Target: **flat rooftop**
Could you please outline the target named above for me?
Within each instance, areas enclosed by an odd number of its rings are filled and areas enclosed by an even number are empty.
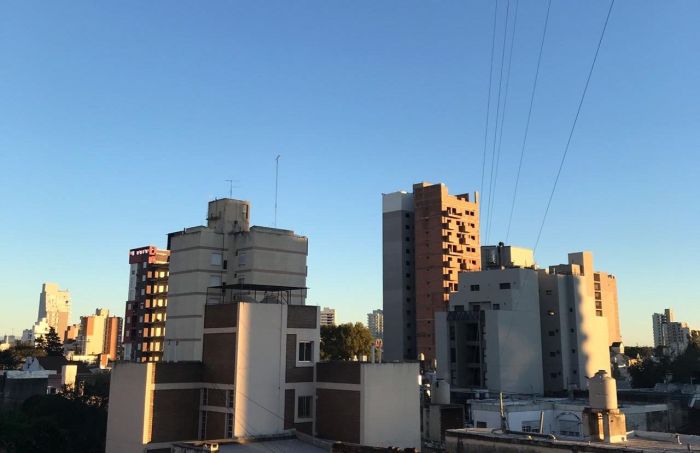
[[[628,433],[626,442],[611,444],[566,438],[551,439],[544,437],[536,437],[528,436],[527,433],[520,434],[504,433],[496,430],[481,428],[466,428],[446,431],[446,436],[455,439],[473,439],[477,441],[487,441],[494,443],[531,445],[536,448],[550,448],[554,450],[567,451],[571,446],[571,451],[584,452],[612,452],[616,451],[653,453],[689,451],[700,452],[700,436],[680,435],[669,433],[638,431],[632,431]]]

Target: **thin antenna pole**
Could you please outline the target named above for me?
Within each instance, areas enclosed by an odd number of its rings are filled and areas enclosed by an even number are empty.
[[[277,224],[277,217],[278,195],[278,186],[279,160],[281,156],[282,155],[278,155],[275,159],[276,163],[275,182],[275,193],[274,214],[274,225],[276,228]]]
[[[229,198],[232,198],[232,194],[233,182],[235,180],[230,179],[224,180],[228,182],[229,182]]]

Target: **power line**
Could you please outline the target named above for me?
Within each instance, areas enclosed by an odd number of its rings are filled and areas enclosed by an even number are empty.
[[[483,194],[486,160],[488,137],[488,130],[490,115],[491,97],[493,73],[493,66],[495,43],[498,6],[498,0],[495,3],[492,35],[492,42],[490,62],[489,84],[487,105],[486,120],[484,136],[484,145],[482,163],[482,171],[481,178],[480,193]],[[481,208],[481,200],[479,205]]]
[[[519,8],[519,0],[515,0],[516,5],[513,24],[513,30],[511,35],[506,82],[504,101],[503,113],[501,121],[496,156],[496,162],[493,185],[493,191],[490,197],[489,216],[487,224],[487,238],[490,234],[490,229],[492,225],[493,212],[495,208],[495,202],[496,194],[502,142],[502,138],[505,119],[507,112],[509,85],[512,62],[514,40],[517,28],[517,23]]]
[[[597,59],[607,27],[615,1],[611,0],[608,12],[600,36],[594,56],[578,106],[577,110],[568,138],[556,176],[554,184],[548,200],[533,251],[533,254],[537,249],[551,204],[562,170],[570,145],[580,113]]]
[[[506,243],[508,243],[509,236],[511,228],[514,210],[521,171],[531,118],[533,109],[534,101],[541,63],[543,51],[543,47],[546,37],[547,32],[552,0],[548,0],[547,10],[542,37],[541,40],[535,75],[532,89],[528,113],[519,162],[514,190],[512,203],[509,217],[506,235]]]
[[[489,196],[487,206],[488,209],[487,214],[487,219],[490,219],[491,207],[491,197],[493,186],[493,177],[496,146],[496,138],[500,113],[500,106],[503,69],[505,58],[506,41],[508,25],[510,4],[510,0],[508,0],[506,11],[503,37],[501,61],[499,73],[499,82],[497,99],[496,118],[494,130],[494,134],[492,146],[490,178],[489,183]],[[489,229],[487,220],[486,241],[488,243],[488,235]]]

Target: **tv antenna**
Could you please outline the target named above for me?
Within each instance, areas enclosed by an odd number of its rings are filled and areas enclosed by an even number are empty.
[[[277,227],[277,217],[278,195],[278,182],[279,164],[279,160],[281,156],[282,155],[278,155],[275,159],[276,163],[275,180],[275,192],[274,215],[274,226]]]
[[[232,198],[232,192],[234,187],[234,183],[236,183],[236,187],[238,187],[237,182],[238,184],[238,180],[228,179],[224,180],[229,183],[229,198]]]

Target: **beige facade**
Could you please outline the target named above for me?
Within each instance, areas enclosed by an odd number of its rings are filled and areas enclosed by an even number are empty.
[[[451,296],[449,312],[438,315],[436,327],[439,374],[456,388],[486,388],[490,390],[535,394],[564,391],[572,388],[583,389],[587,388],[587,379],[600,370],[610,373],[609,335],[610,321],[603,315],[608,309],[617,321],[617,296],[610,294],[601,295],[601,279],[615,279],[605,274],[593,271],[593,259],[590,252],[569,253],[569,264],[552,266],[548,270],[536,269],[530,250],[500,245],[482,247],[483,271],[460,274],[459,291]],[[615,303],[601,304],[606,298]]]
[[[111,316],[108,309],[97,309],[94,315],[81,317],[80,329],[77,340],[78,344],[78,349],[81,356],[98,356],[104,354],[110,360],[116,360],[121,342],[121,336],[122,318]]]
[[[207,226],[189,228],[170,234],[168,247],[171,251],[167,314],[165,329],[165,348],[163,361],[201,360],[204,306],[208,303],[216,303],[220,295],[214,288],[227,284],[242,284],[304,287],[306,283],[308,244],[307,238],[288,230],[251,226],[249,221],[250,205],[247,201],[228,199],[210,201],[208,209]],[[305,304],[305,295],[294,294],[286,303]]]
[[[336,324],[336,310],[328,307],[324,307],[320,312],[320,325],[333,326]]]
[[[40,301],[37,322],[46,317],[49,326],[54,328],[62,341],[65,337],[66,330],[69,323],[71,300],[70,292],[67,290],[61,290],[57,284],[53,283],[44,283],[40,295]]]

